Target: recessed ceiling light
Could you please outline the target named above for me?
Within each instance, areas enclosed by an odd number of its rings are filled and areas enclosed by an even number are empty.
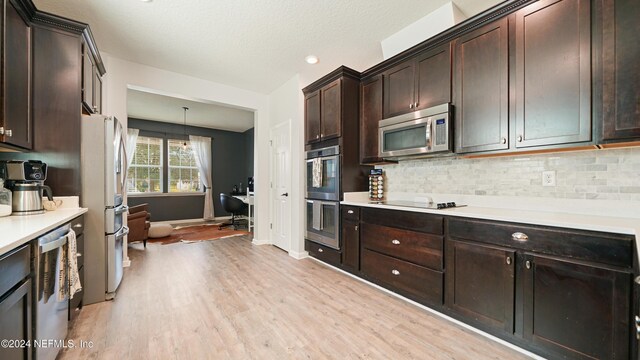
[[[305,57],[305,61],[309,64],[314,64],[318,63],[319,60],[317,56],[313,55],[308,55],[310,56]]]

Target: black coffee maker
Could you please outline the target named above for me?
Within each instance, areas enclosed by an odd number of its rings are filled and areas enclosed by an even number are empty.
[[[52,196],[52,192],[49,186],[44,185],[47,175],[47,164],[37,160],[30,160],[26,161],[20,160],[0,161],[0,178],[5,179],[7,188],[12,191],[12,210],[14,215],[28,215],[45,213],[42,201],[43,194],[45,194],[49,200],[53,200]]]

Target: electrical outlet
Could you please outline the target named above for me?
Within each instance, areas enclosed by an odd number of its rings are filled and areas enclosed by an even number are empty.
[[[546,187],[552,187],[556,186],[556,172],[554,171],[543,171],[542,174],[542,185]]]

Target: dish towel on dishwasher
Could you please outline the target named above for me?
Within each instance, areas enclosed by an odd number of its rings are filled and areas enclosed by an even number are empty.
[[[68,236],[68,252],[69,274],[69,298],[72,299],[75,293],[76,293],[82,289],[79,276],[77,260],[77,246],[76,235],[74,231],[70,229]]]
[[[314,188],[318,188],[322,187],[323,179],[323,163],[321,158],[314,158],[312,164],[312,187]]]

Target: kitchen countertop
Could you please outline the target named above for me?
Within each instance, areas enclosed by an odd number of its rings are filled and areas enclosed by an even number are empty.
[[[43,214],[37,215],[18,216],[14,215],[0,218],[0,234],[3,234],[0,238],[0,255],[5,253],[35,238],[48,232],[88,211],[86,208],[64,208],[53,211],[48,211]]]

